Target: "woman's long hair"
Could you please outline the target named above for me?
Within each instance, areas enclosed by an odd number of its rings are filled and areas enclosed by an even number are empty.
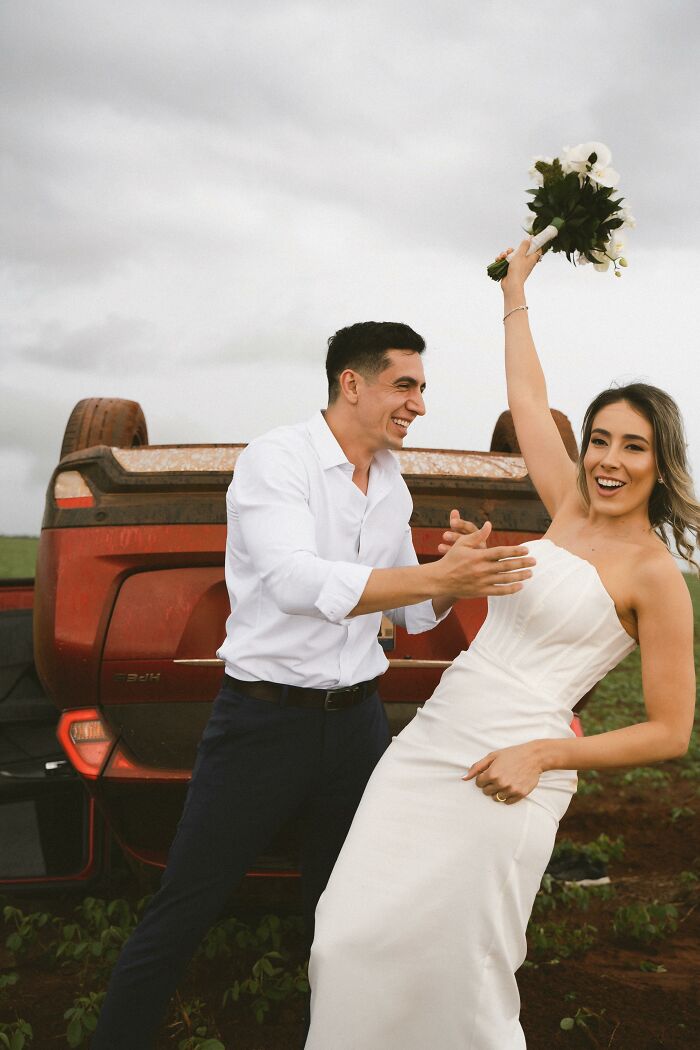
[[[610,388],[600,393],[588,407],[583,422],[581,446],[578,462],[578,488],[586,504],[590,502],[583,461],[590,441],[593,422],[598,412],[606,406],[625,401],[646,418],[653,430],[656,462],[661,481],[657,481],[651,494],[648,508],[649,520],[655,532],[670,550],[669,528],[678,551],[690,566],[700,569],[693,556],[700,532],[700,504],[695,496],[687,460],[685,430],[680,412],[674,400],[662,389],[643,383],[634,383],[623,386]]]

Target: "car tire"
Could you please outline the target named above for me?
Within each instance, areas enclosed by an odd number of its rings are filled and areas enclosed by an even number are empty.
[[[497,421],[491,438],[490,451],[514,454],[521,454],[511,412],[507,410],[502,412]],[[578,446],[569,419],[559,410],[551,409],[551,413],[570,459],[575,462],[578,460]]]
[[[95,397],[81,400],[75,406],[68,420],[64,434],[60,455],[61,459],[68,454],[96,445],[105,445],[113,447],[129,448],[148,444],[148,432],[144,414],[138,402],[116,398]]]

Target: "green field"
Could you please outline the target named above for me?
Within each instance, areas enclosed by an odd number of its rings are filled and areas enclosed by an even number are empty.
[[[0,536],[0,579],[7,578],[34,578],[38,541],[38,537],[16,537]]]

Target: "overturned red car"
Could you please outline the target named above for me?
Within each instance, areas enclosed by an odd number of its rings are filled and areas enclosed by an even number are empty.
[[[180,814],[198,741],[220,683],[223,668],[215,653],[222,640],[229,607],[224,579],[225,495],[242,445],[149,445],[144,417],[137,403],[95,397],[78,403],[68,423],[60,460],[49,483],[39,548],[34,601],[34,654],[39,680],[58,713],[57,736],[71,766],[108,822],[122,847],[141,862],[162,866]],[[529,480],[506,419],[498,422],[492,452],[407,449],[397,454],[415,506],[411,524],[419,560],[433,559],[453,506],[467,519],[493,522],[493,543],[514,544],[541,536],[550,523]],[[433,691],[445,667],[472,640],[486,613],[485,600],[460,601],[446,621],[427,634],[410,636],[387,621],[379,637],[391,664],[379,688],[393,729],[399,730]],[[255,874],[289,874],[297,871],[293,829],[289,829],[256,863]],[[566,420],[559,423],[574,454],[576,446]]]

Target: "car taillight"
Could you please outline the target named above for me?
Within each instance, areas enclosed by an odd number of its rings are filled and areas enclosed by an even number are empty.
[[[81,709],[64,712],[58,722],[57,736],[67,756],[74,767],[81,775],[93,779],[98,777],[114,744],[114,736],[96,709]]]
[[[94,497],[89,487],[80,473],[73,470],[59,472],[54,483],[54,498],[56,505],[60,508],[90,507],[95,505]]]
[[[105,769],[103,776],[107,779],[119,779],[177,781],[188,781],[191,777],[191,771],[182,769],[172,769],[156,767],[151,767],[135,763],[128,757],[122,749],[118,746],[114,751]]]

